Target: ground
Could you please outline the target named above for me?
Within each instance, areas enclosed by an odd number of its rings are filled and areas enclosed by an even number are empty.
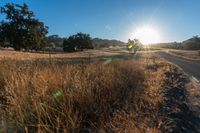
[[[51,132],[140,132],[200,132],[200,123],[199,112],[200,106],[199,99],[200,95],[198,82],[190,79],[192,73],[186,69],[181,69],[180,64],[176,64],[178,59],[172,55],[167,54],[157,50],[139,52],[135,55],[130,54],[122,47],[108,49],[96,50],[65,54],[54,54],[17,52],[5,50],[0,52],[0,87],[1,91],[0,96],[0,106],[2,114],[0,132]]]
[[[186,58],[185,58],[181,56],[175,56],[172,54],[165,52],[161,52],[163,51],[159,52],[160,55],[165,58],[171,62],[172,62],[180,67],[180,69],[184,69],[182,70],[187,73],[191,77],[198,81],[199,79],[200,81],[200,74],[199,70],[200,66],[200,60],[193,60]]]
[[[175,55],[190,59],[196,60],[200,60],[200,51],[198,50],[175,50],[169,49],[171,50],[168,49],[167,51],[172,54]]]

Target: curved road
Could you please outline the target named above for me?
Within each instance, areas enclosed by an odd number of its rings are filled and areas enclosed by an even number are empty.
[[[200,61],[196,60],[192,60],[176,56],[174,56],[165,52],[159,52],[160,55],[169,61],[175,64],[176,64],[183,69],[183,71],[190,75],[191,76],[195,77],[196,79],[200,81]]]

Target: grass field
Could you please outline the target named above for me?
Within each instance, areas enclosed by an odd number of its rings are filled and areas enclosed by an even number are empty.
[[[186,77],[181,73],[177,67],[155,54],[151,53],[141,54],[137,60],[133,60],[131,55],[125,60],[118,60],[104,63],[100,62],[95,62],[85,63],[81,62],[74,64],[64,62],[48,61],[43,61],[33,60],[36,58],[49,58],[48,55],[29,53],[22,53],[10,51],[1,51],[0,70],[0,105],[2,114],[0,132],[68,132],[72,133],[79,132],[134,132],[138,133],[149,132],[149,133],[190,131],[191,129],[195,131],[199,124],[194,121],[195,117],[190,109],[185,86],[188,81]],[[77,54],[53,54],[51,58],[84,57],[83,53]],[[108,57],[116,52],[121,53],[117,50],[112,53],[108,50],[104,50],[109,53]],[[188,113],[190,117],[183,117]],[[2,58],[2,55],[9,58]]]
[[[169,50],[169,52],[175,55],[180,56],[186,58],[192,59],[196,59],[200,60],[200,51],[198,50],[192,50],[194,51],[190,50]]]
[[[55,59],[67,59],[82,58],[86,58],[91,57],[95,58],[105,56],[111,56],[118,55],[122,53],[127,53],[127,51],[120,47],[116,47],[118,48],[107,48],[100,50],[85,50],[80,52],[70,53],[58,53],[50,52],[50,54],[49,55],[48,51],[44,52],[40,51],[42,52],[33,53],[29,52],[25,52],[13,51],[12,49],[8,50],[1,50],[0,53],[0,59],[5,59],[22,60],[29,60],[42,59],[46,59],[50,58]]]

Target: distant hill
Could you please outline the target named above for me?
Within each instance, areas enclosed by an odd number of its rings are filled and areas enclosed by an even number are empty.
[[[182,42],[181,45],[182,45],[182,49],[189,50],[200,50],[200,37],[196,36],[193,37],[187,40]]]
[[[181,47],[181,43],[175,42],[171,42],[167,43],[162,43],[152,44],[152,46],[154,46],[164,48],[177,49],[181,49],[182,45]]]
[[[155,44],[152,46],[155,46],[165,48],[177,49],[190,50],[200,50],[200,37],[196,36],[193,37],[189,39],[179,43],[177,42],[163,43]]]
[[[57,35],[53,35],[46,37],[46,40],[48,44],[53,43],[54,43],[56,47],[63,47],[63,42],[65,38],[60,37]]]
[[[94,38],[92,41],[93,45],[95,49],[103,48],[113,46],[124,46],[127,44],[123,42],[118,40],[110,40],[106,39]]]
[[[92,43],[95,49],[106,48],[106,47],[115,46],[123,46],[127,44],[123,42],[118,40],[111,40],[98,38],[94,38],[93,40],[92,38]],[[63,42],[65,38],[60,37],[57,35],[53,35],[46,37],[46,40],[48,44],[53,43],[54,43],[56,47],[63,47]]]

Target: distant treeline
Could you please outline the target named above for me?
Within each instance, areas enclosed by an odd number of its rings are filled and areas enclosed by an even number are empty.
[[[156,44],[153,46],[164,48],[176,49],[189,50],[200,50],[200,38],[199,36],[195,36],[185,41],[179,43],[179,42],[163,43]]]
[[[94,48],[97,49],[110,47],[121,46],[125,46],[128,45],[124,42],[117,40],[110,40],[106,39],[94,38],[92,41]]]
[[[121,41],[115,40],[104,39],[98,38],[92,38],[92,44],[94,49],[98,49],[111,47],[120,46],[126,46],[126,43]],[[47,37],[46,36],[46,40],[48,44],[53,44],[57,47],[63,47],[63,44],[64,40],[69,39],[66,37],[61,37],[58,35],[52,35]]]

